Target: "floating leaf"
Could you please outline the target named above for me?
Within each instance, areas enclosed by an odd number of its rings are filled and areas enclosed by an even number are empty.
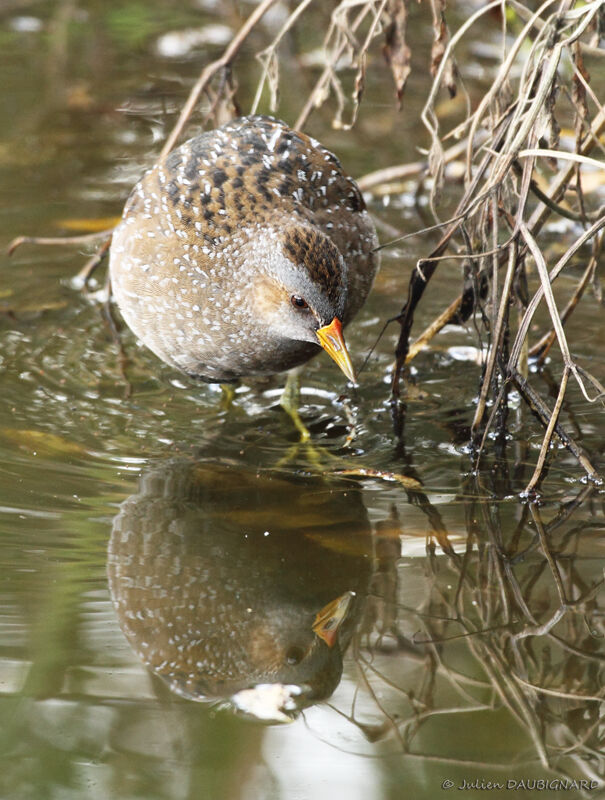
[[[352,468],[348,469],[336,470],[333,474],[350,477],[364,477],[375,478],[387,481],[399,483],[406,488],[411,489],[419,489],[423,486],[418,480],[398,473],[369,468]]]

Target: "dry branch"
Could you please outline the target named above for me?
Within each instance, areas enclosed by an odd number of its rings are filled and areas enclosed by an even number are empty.
[[[575,6],[571,0],[555,6],[554,0],[548,0],[530,15],[506,54],[491,86],[457,132],[466,134],[466,189],[440,242],[412,273],[407,296],[399,317],[401,327],[392,395],[397,400],[404,366],[409,360],[408,342],[415,310],[440,261],[460,240],[477,280],[481,269],[488,276],[481,254],[492,250],[491,297],[492,318],[487,330],[489,349],[472,427],[476,436],[483,425],[482,447],[502,404],[506,404],[506,383],[519,377],[520,359],[527,347],[529,324],[542,297],[546,302],[554,331],[542,343],[549,348],[554,336],[559,343],[562,365],[557,401],[552,412],[540,407],[545,429],[538,465],[526,489],[533,493],[542,476],[553,431],[561,431],[557,419],[565,397],[569,373],[573,375],[587,401],[601,400],[604,388],[573,359],[551,286],[558,274],[585,244],[593,241],[593,251],[601,251],[596,238],[605,222],[602,206],[590,212],[581,191],[578,168],[603,169],[602,162],[589,156],[604,129],[602,108],[588,83],[587,72],[579,58],[572,59],[583,51],[584,38],[604,5],[600,2]],[[537,237],[548,218],[555,213],[586,224],[587,229],[574,241],[550,272]],[[444,67],[438,70],[421,117],[432,140],[429,170],[433,181],[432,202],[438,197],[443,180],[444,148],[436,102],[444,81]],[[562,79],[561,61],[566,52],[575,66],[568,96],[576,98],[577,115],[575,152],[563,151],[558,145],[557,96]],[[524,281],[528,265],[538,269],[539,286],[524,312],[516,332],[511,331],[509,306],[517,301],[519,280]],[[450,38],[443,56],[452,57],[455,48],[484,14],[502,4],[496,3],[479,8]],[[548,190],[541,190],[534,177],[544,158],[559,171]],[[423,336],[423,344],[455,313],[460,298],[455,299]],[[574,180],[579,211],[562,207],[561,198]],[[564,316],[573,310],[596,267],[587,270]],[[513,80],[511,74],[530,35],[534,37],[528,54],[523,57],[519,79]],[[516,87],[507,108],[501,109],[503,86]],[[591,121],[583,96],[596,100],[597,112]],[[483,420],[490,395],[496,398],[486,426]],[[590,476],[598,476],[583,454],[579,461]],[[489,132],[488,140],[477,148],[476,137],[480,130]],[[509,357],[504,354],[504,343],[513,334],[514,340]],[[549,132],[551,146],[543,145],[542,134]],[[532,208],[531,196],[536,195],[541,202]],[[500,283],[499,272],[505,267],[504,283]]]

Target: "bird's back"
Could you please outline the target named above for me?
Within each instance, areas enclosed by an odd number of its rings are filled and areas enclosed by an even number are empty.
[[[149,170],[135,187],[125,207],[123,220],[114,235],[111,258],[111,275],[114,292],[126,322],[141,339],[164,360],[190,373],[195,358],[180,354],[188,341],[196,341],[202,357],[210,364],[218,358],[217,342],[229,321],[242,307],[242,292],[255,280],[245,255],[246,242],[259,230],[297,224],[318,229],[336,245],[347,267],[347,300],[343,322],[348,322],[362,306],[370,290],[378,265],[376,232],[356,183],[344,173],[338,159],[318,142],[267,116],[244,117],[186,142]],[[250,331],[235,322],[229,330],[230,344],[242,355],[236,368],[246,374],[245,346],[250,344]],[[307,359],[314,349],[300,347],[299,363]],[[286,362],[273,371],[294,365]],[[202,377],[214,378],[212,371]]]

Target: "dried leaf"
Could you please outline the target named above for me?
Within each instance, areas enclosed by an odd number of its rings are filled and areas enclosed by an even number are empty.
[[[433,185],[431,189],[431,202],[433,206],[438,205],[439,203],[444,183],[445,167],[445,154],[439,137],[433,137],[428,156],[429,175],[433,178]]]
[[[353,119],[350,127],[354,124],[365,87],[366,63],[365,53],[361,59],[360,65],[356,75],[353,96],[354,109],[353,114]]]
[[[572,81],[572,97],[576,110],[575,126],[576,142],[576,152],[580,150],[585,123],[589,116],[589,111],[586,96],[586,89],[584,84],[577,73],[580,74],[586,83],[590,83],[590,76],[585,67],[581,48],[579,43],[575,43],[573,50],[573,59],[577,71],[574,75]]]
[[[392,73],[396,89],[396,96],[400,109],[406,82],[411,70],[410,62],[411,52],[405,41],[407,18],[407,9],[405,0],[390,0],[386,13],[390,20],[385,33],[385,44],[383,48],[383,53]]]
[[[443,74],[443,82],[448,91],[450,98],[456,97],[457,93],[457,85],[456,81],[458,73],[454,61],[450,58],[448,58]]]
[[[555,115],[556,98],[558,93],[558,86],[556,82],[553,82],[553,88],[547,99],[546,107],[549,119],[549,136],[548,140],[549,144],[549,149],[556,150],[559,148],[560,140],[560,127]],[[556,159],[552,159],[552,163],[553,169],[557,169]]]
[[[68,230],[87,233],[99,232],[108,230],[116,226],[120,221],[121,217],[102,217],[100,218],[69,218],[57,221],[56,226]]]
[[[445,19],[445,0],[438,0],[439,5],[439,9],[433,8],[433,27],[434,35],[431,53],[431,58],[430,73],[434,79],[438,71],[445,53],[449,35]],[[449,57],[442,73],[442,82],[448,91],[450,98],[454,98],[457,93],[457,87],[456,83],[457,71],[454,62]]]
[[[391,482],[396,482],[408,489],[418,489],[422,488],[422,484],[416,479],[397,473],[369,468],[352,468],[350,469],[336,470],[333,474],[350,477],[363,477],[376,478]]]

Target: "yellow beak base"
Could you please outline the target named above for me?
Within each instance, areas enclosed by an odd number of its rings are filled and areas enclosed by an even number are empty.
[[[339,319],[335,317],[330,324],[318,329],[316,333],[320,344],[327,353],[337,364],[345,375],[351,382],[355,383],[356,381],[354,370],[344,339],[342,329],[342,325]]]
[[[331,648],[335,644],[339,630],[348,613],[355,593],[350,591],[345,593],[329,603],[317,613],[312,629],[314,633],[326,643]]]

